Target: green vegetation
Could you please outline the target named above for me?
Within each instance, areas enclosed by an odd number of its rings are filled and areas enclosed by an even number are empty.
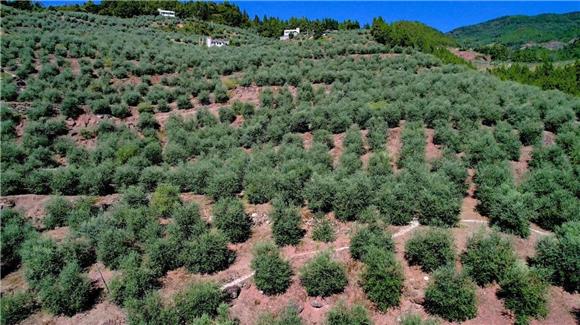
[[[580,17],[580,12],[573,12],[564,14],[545,14],[534,16],[508,16],[495,19],[475,25],[457,28],[449,33],[450,36],[458,40],[459,43],[468,46],[477,46],[497,43],[516,48],[521,46],[529,42],[539,43],[551,41],[560,41],[565,42],[569,41],[577,36],[578,24]]]
[[[580,96],[580,86],[579,82],[576,78],[576,72],[580,65],[580,61],[573,63],[560,66],[556,66],[551,63],[544,63],[534,68],[530,68],[522,64],[513,64],[509,66],[502,66],[489,70],[492,74],[497,76],[503,80],[511,80],[526,84],[537,86],[545,90],[550,90],[555,89],[578,96]]]
[[[289,263],[282,259],[278,248],[272,243],[265,242],[263,243],[258,243],[254,248],[254,256],[251,265],[252,269],[255,271],[254,280],[255,284],[260,290],[269,295],[284,293],[291,284],[292,271]]]
[[[463,264],[465,273],[471,277],[477,284],[481,286],[500,281],[508,270],[513,266],[516,261],[516,256],[510,241],[496,233],[486,234],[481,231],[468,238],[467,249],[461,256],[461,260]]]
[[[431,281],[425,292],[425,299],[424,306],[429,313],[439,316],[449,321],[463,321],[474,318],[477,313],[476,286],[470,278],[465,273],[457,273],[453,266],[449,266],[440,269],[435,272]]]
[[[52,280],[46,280],[42,283],[38,294],[42,307],[54,314],[62,314],[70,316],[86,309],[91,305],[91,285],[87,276],[81,273],[82,271],[79,265],[73,262],[64,266],[56,279]]]
[[[355,232],[351,238],[350,249],[351,256],[355,259],[359,260],[363,260],[365,255],[373,248],[386,251],[394,251],[394,243],[391,234],[377,225],[372,225],[368,226],[362,227]]]
[[[304,265],[300,271],[300,281],[305,288],[309,296],[320,296],[325,297],[334,294],[342,292],[348,283],[347,275],[345,267],[341,264],[333,260],[328,252],[319,254]]]
[[[196,279],[242,277],[237,271],[252,267],[256,287],[267,295],[281,295],[289,289],[295,274],[310,296],[330,296],[344,291],[349,281],[366,293],[361,305],[375,304],[379,311],[401,303],[402,270],[393,254],[395,245],[389,229],[418,222],[431,227],[458,227],[462,201],[473,173],[479,212],[498,230],[526,238],[532,223],[556,234],[538,242],[537,253],[524,273],[513,271],[516,255],[508,240],[498,234],[473,236],[460,258],[466,275],[449,272],[433,285],[435,293],[463,299],[451,310],[452,299],[432,299],[444,317],[464,319],[470,310],[470,277],[482,286],[497,281],[505,291],[505,303],[523,320],[541,317],[541,286],[536,281],[537,274],[573,293],[578,290],[577,239],[578,205],[578,97],[556,90],[548,91],[500,79],[467,67],[446,49],[456,43],[447,36],[416,22],[376,23],[368,30],[351,21],[262,18],[252,20],[230,3],[101,1],[51,10],[36,7],[30,2],[1,2],[1,21],[0,168],[2,277],[21,269],[28,286],[24,295],[2,296],[2,322],[14,322],[41,308],[45,313],[69,315],[95,307],[96,298],[117,303],[132,324],[232,324],[249,322],[234,308],[230,315],[226,301],[237,293],[234,286],[222,294],[219,284],[200,283],[169,298],[158,292],[166,278],[185,271]],[[409,262],[431,273],[456,261],[451,230],[437,229],[409,236],[404,252]],[[329,246],[344,254],[345,236],[351,236],[350,253],[354,260],[345,265],[332,259],[330,252],[313,258],[303,269],[293,269],[292,256]],[[327,320],[333,324],[369,324],[376,311],[332,305]],[[534,71],[546,71],[547,88],[574,89],[560,69],[545,65]],[[287,310],[271,316],[269,323],[300,324],[299,306],[290,303]],[[86,284],[95,271],[115,272],[103,291]],[[274,243],[256,245],[251,265],[246,265],[249,241],[271,235]],[[208,36],[230,40],[230,46],[206,48],[199,43]],[[287,42],[277,39],[283,29],[300,27],[303,32]],[[170,19],[156,15],[157,7],[178,11],[179,19]],[[518,159],[532,151],[525,174]],[[39,215],[29,201],[43,202],[44,215]],[[235,271],[231,268],[237,251],[240,255]],[[250,310],[258,315],[263,309],[257,305]]]
[[[419,265],[424,272],[431,272],[442,266],[453,265],[455,258],[455,251],[452,234],[447,230],[435,228],[422,232],[416,232],[405,244],[405,257],[410,265]]]
[[[218,230],[212,230],[199,236],[197,240],[187,243],[182,254],[181,259],[190,272],[203,273],[214,273],[225,269],[232,263],[235,258],[235,253],[227,248],[227,238]]]
[[[236,243],[246,241],[251,233],[251,220],[245,212],[242,204],[239,200],[231,198],[224,198],[216,202],[213,211],[214,216],[213,223],[216,227],[222,231],[229,241]]]
[[[326,324],[331,325],[372,325],[373,323],[371,319],[368,314],[368,312],[363,306],[359,305],[354,305],[350,307],[346,306],[344,303],[340,302],[327,312],[326,319]]]
[[[383,250],[376,247],[371,247],[368,252],[364,257],[365,268],[361,276],[361,286],[368,297],[377,307],[380,311],[386,311],[388,308],[398,306],[403,288],[404,277],[402,267],[395,257],[393,253],[388,251]]]
[[[302,325],[303,323],[296,306],[292,305],[289,305],[280,313],[276,316],[272,315],[273,314],[268,313],[261,315],[256,324],[259,325]]]
[[[30,292],[22,292],[18,293],[8,294],[3,295],[0,301],[0,324],[5,325],[16,324],[25,319],[35,311],[38,307],[33,294]]]
[[[335,240],[335,231],[332,224],[329,220],[322,216],[322,219],[318,220],[315,225],[312,231],[312,239],[317,241],[326,242],[331,242]]]
[[[534,266],[547,273],[549,279],[555,284],[563,286],[568,292],[576,292],[580,291],[580,274],[579,254],[580,252],[578,248],[580,244],[580,222],[569,222],[557,228],[555,236],[544,237],[539,240],[536,246],[536,256],[532,259]]]
[[[510,268],[506,273],[500,282],[500,289],[497,295],[504,299],[504,303],[506,307],[514,312],[516,316],[516,324],[529,324],[529,318],[542,318],[547,316],[548,310],[547,308],[548,286],[543,277],[534,270],[529,270],[525,264],[517,264]]]
[[[304,235],[304,231],[301,227],[301,217],[297,208],[293,206],[286,206],[282,203],[275,204],[273,213],[271,217],[273,221],[272,228],[274,239],[277,245],[281,246],[292,245],[297,245]]]
[[[371,33],[377,42],[392,46],[411,47],[419,49],[427,53],[430,53],[442,60],[442,62],[449,64],[462,64],[472,68],[474,67],[467,61],[452,54],[447,48],[456,45],[455,40],[451,39],[440,32],[428,26],[418,22],[406,21],[399,21],[395,22],[390,25],[385,23],[383,19],[380,17],[374,19],[372,24]]]

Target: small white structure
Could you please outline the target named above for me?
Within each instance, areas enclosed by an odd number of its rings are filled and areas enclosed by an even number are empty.
[[[229,45],[229,41],[224,39],[214,39],[210,37],[207,37],[206,40],[206,46],[209,47],[221,47]]]
[[[299,34],[300,34],[300,28],[295,28],[297,29],[290,29],[284,30],[283,36],[280,37],[280,40],[287,40]]]
[[[175,12],[176,11],[171,11],[167,10],[157,9],[159,14],[160,15],[164,17],[176,17]]]

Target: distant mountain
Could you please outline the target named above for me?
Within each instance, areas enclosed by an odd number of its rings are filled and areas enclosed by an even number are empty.
[[[516,48],[528,43],[541,43],[553,41],[568,42],[575,38],[580,38],[580,12],[574,12],[563,14],[545,14],[534,16],[507,16],[495,19],[479,24],[458,28],[448,33],[448,35],[454,38],[461,44],[465,46],[476,47],[497,43]]]

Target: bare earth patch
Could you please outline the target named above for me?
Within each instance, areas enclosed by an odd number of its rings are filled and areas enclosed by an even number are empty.
[[[334,134],[333,136],[334,148],[330,150],[330,154],[333,160],[333,165],[336,167],[342,154],[344,149],[343,146],[345,136],[344,132],[339,134]]]
[[[528,163],[532,158],[532,154],[533,146],[525,146],[520,148],[520,156],[518,161],[510,161],[510,163],[516,184],[520,184],[524,176],[528,169]]]
[[[398,170],[397,164],[402,146],[401,132],[404,127],[404,121],[400,121],[399,127],[390,128],[388,134],[388,139],[387,144],[388,152],[393,170],[396,171]]]
[[[433,141],[434,135],[434,130],[429,128],[425,128],[426,140],[426,146],[425,150],[426,160],[428,161],[432,161],[442,157],[442,153],[440,149],[440,145],[435,145]]]

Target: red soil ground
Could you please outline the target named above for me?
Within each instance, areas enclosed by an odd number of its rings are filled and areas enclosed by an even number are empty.
[[[389,156],[391,161],[391,165],[394,171],[398,170],[397,164],[400,154],[402,147],[401,133],[404,126],[404,121],[400,121],[399,127],[389,129],[388,135],[387,148]]]
[[[440,149],[440,145],[435,145],[433,142],[434,134],[434,130],[432,129],[427,128],[425,129],[426,139],[426,160],[428,161],[432,161],[441,157],[442,157],[442,153]]]
[[[334,148],[330,150],[330,154],[333,160],[333,165],[336,167],[342,154],[344,149],[343,146],[345,136],[344,132],[339,134],[334,134],[333,139],[334,144]]]
[[[518,161],[510,161],[510,163],[516,184],[520,184],[524,176],[528,169],[528,163],[532,158],[532,154],[533,146],[525,146],[520,148],[520,156]]]

